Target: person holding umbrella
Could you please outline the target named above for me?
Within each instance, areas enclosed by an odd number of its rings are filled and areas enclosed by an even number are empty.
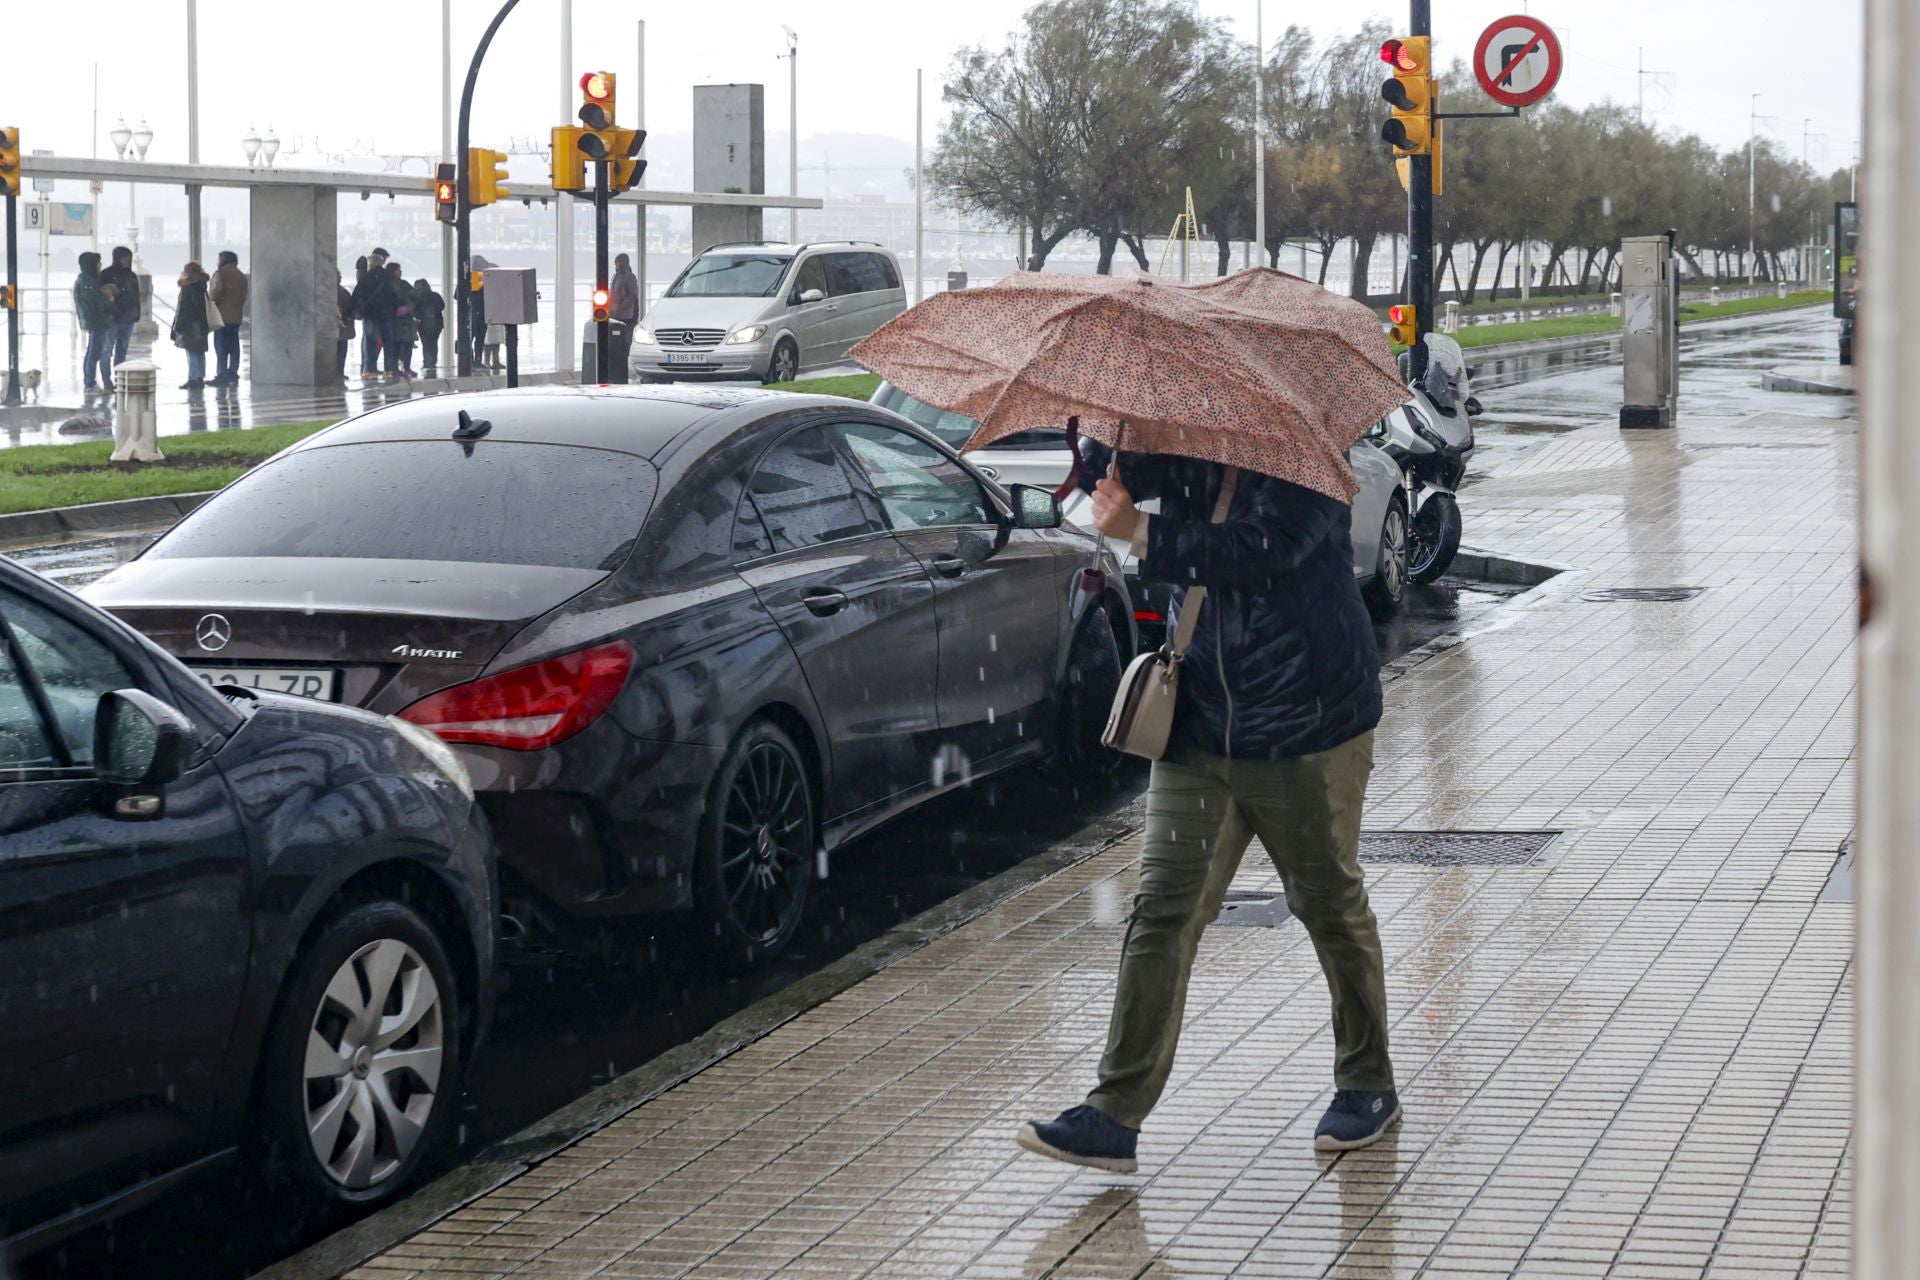
[[[1289,910],[1311,936],[1333,1000],[1335,1095],[1315,1130],[1316,1150],[1348,1150],[1378,1141],[1402,1116],[1389,1052],[1383,954],[1356,852],[1382,697],[1371,623],[1353,576],[1348,505],[1355,487],[1343,453],[1379,415],[1408,398],[1370,310],[1279,272],[1256,270],[1188,289],[1146,280],[1020,276],[996,288],[941,295],[884,327],[852,354],[922,402],[983,418],[969,448],[1040,421],[1067,421],[1082,458],[1067,486],[1089,491],[1097,530],[1132,545],[1144,576],[1185,590],[1163,658],[1177,674],[1166,746],[1154,748],[1140,876],[1122,954],[1106,1049],[1086,1102],[1017,1131],[1021,1148],[1070,1163],[1116,1172],[1135,1170],[1138,1132],[1166,1087],[1178,1043],[1189,975],[1204,927],[1216,918],[1242,855],[1257,835],[1282,878]],[[1158,498],[1153,516],[1136,503]]]

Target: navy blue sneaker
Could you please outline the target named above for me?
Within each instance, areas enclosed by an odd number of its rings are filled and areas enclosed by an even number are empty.
[[[1371,1145],[1385,1135],[1386,1131],[1401,1119],[1402,1113],[1396,1091],[1367,1091],[1338,1089],[1315,1132],[1314,1146],[1317,1151],[1346,1151]]]
[[[1023,1124],[1016,1137],[1018,1145],[1028,1151],[1067,1163],[1114,1173],[1132,1173],[1137,1170],[1136,1151],[1138,1131],[1123,1125],[1091,1105],[1080,1105],[1068,1109],[1052,1122]]]

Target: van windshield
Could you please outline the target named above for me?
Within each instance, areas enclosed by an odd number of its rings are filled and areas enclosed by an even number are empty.
[[[791,260],[789,256],[769,253],[749,252],[721,252],[702,255],[691,263],[667,290],[666,297],[705,296],[750,297],[769,297],[775,294]]]

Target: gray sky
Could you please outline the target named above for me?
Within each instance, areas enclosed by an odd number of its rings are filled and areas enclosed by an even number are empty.
[[[1761,89],[1762,128],[1797,156],[1810,117],[1816,167],[1846,164],[1860,131],[1862,20],[1860,0],[1606,0],[1435,0],[1437,60],[1468,56],[1484,24],[1520,9],[1553,24],[1569,57],[1556,97],[1575,106],[1606,98],[1634,102],[1640,45],[1649,69],[1667,74],[1646,86],[1648,115],[1728,148],[1746,142],[1750,92]],[[575,0],[573,73],[600,66],[620,74],[622,122],[633,121],[636,18],[648,19],[648,126],[664,131],[689,128],[691,84],[757,80],[767,84],[767,128],[784,133],[788,116],[782,21],[800,31],[800,133],[854,131],[912,138],[914,68],[926,68],[929,144],[939,115],[939,78],[955,48],[974,43],[997,45],[1017,22],[1025,0],[743,0],[667,5],[618,0]],[[275,128],[290,150],[296,138],[316,136],[330,152],[361,143],[391,153],[438,151],[439,133],[439,0],[391,0],[372,6],[298,3],[294,0],[200,0],[203,160],[239,163],[246,127]],[[24,131],[26,146],[84,155],[90,153],[91,75],[99,61],[99,153],[113,154],[105,135],[117,115],[146,116],[156,134],[151,158],[185,159],[185,0],[92,0],[83,5],[8,3],[13,48],[43,52],[8,58],[5,109]],[[480,79],[474,141],[504,145],[510,135],[543,135],[577,102],[570,86],[562,99],[557,0],[524,0],[502,29]],[[1369,15],[1405,15],[1402,7],[1356,0],[1266,1],[1268,39],[1294,21],[1326,34],[1350,29]],[[496,6],[493,0],[454,0],[455,93],[473,43]],[[1255,0],[1201,0],[1201,6],[1252,38]],[[784,158],[768,156],[768,188],[785,189]]]

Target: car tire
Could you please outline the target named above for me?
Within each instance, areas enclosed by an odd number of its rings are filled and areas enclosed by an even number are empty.
[[[797,347],[791,338],[782,338],[777,342],[769,359],[768,367],[762,379],[764,385],[795,380],[799,371],[799,355]]]
[[[1380,536],[1375,573],[1365,586],[1367,601],[1377,615],[1389,615],[1398,611],[1404,602],[1409,575],[1409,528],[1404,500],[1396,493],[1389,501]]]
[[[779,955],[789,944],[801,925],[812,880],[818,828],[813,791],[805,761],[790,737],[770,721],[756,720],[740,732],[724,756],[711,785],[695,858],[696,906],[721,962],[733,968],[748,968]]]
[[[1436,581],[1449,569],[1460,547],[1463,529],[1462,517],[1457,502],[1451,494],[1436,491],[1421,506],[1409,527],[1409,548],[1408,577],[1411,582],[1424,584]]]
[[[1057,734],[1053,762],[1065,780],[1102,782],[1112,778],[1122,764],[1122,756],[1100,741],[1123,674],[1123,662],[1110,615],[1106,609],[1097,604],[1090,606],[1074,632],[1059,698]]]
[[[418,912],[396,901],[353,904],[326,921],[293,961],[264,1048],[253,1099],[256,1135],[275,1185],[293,1185],[307,1203],[323,1210],[372,1207],[396,1197],[439,1142],[459,1105],[463,1064],[462,1023],[456,973],[435,930]]]

